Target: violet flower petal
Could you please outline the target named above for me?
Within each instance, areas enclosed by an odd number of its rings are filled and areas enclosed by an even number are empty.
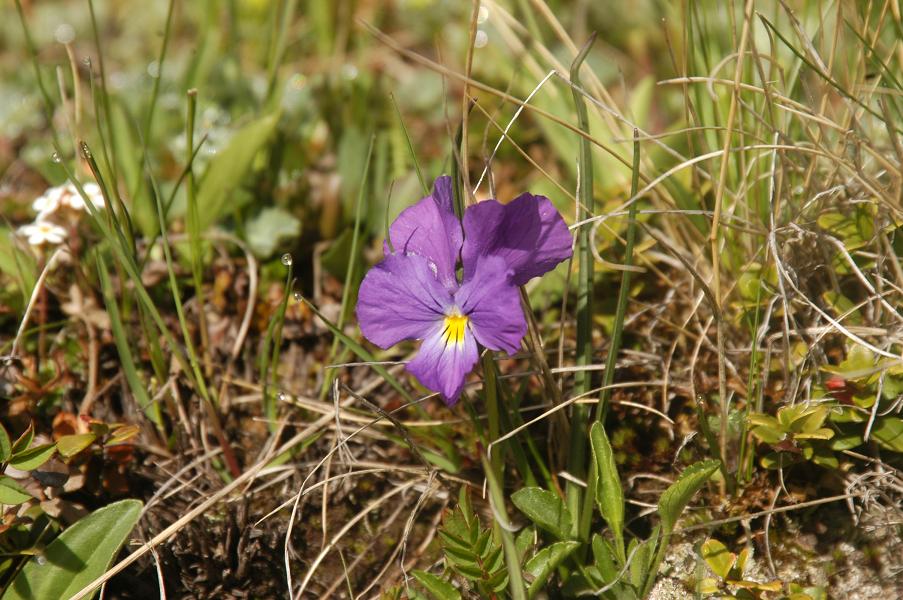
[[[421,256],[396,254],[389,256],[369,270],[360,287],[356,312],[362,333],[370,341],[380,347],[386,349],[405,339],[421,339],[427,337],[437,324],[441,322],[452,301],[450,293],[437,279],[426,258]]]
[[[449,339],[446,324],[440,322],[423,342],[417,356],[407,364],[407,368],[426,388],[440,393],[445,403],[449,406],[456,404],[464,387],[466,377],[472,370],[478,359],[479,354],[473,333],[467,329],[467,325],[463,325],[463,331],[458,339]]]
[[[457,288],[456,267],[463,240],[462,226],[454,213],[453,202],[452,182],[449,176],[442,176],[435,180],[433,193],[402,211],[389,228],[389,237],[395,253],[421,255],[429,260],[439,280],[451,292]],[[389,255],[391,251],[388,244],[385,244],[385,254]]]
[[[463,314],[469,318],[469,324],[477,341],[482,345],[493,350],[502,350],[511,355],[518,351],[521,341],[528,329],[522,308],[519,289],[509,281],[509,267],[501,256],[490,255],[479,258],[472,277],[466,280],[454,297],[455,304]]]
[[[468,207],[463,218],[465,237],[462,252],[465,280],[472,276],[478,257],[493,254],[504,258],[512,272],[511,280],[516,285],[521,286],[534,277],[540,276],[572,256],[572,236],[564,220],[548,198],[525,193],[508,204],[502,204],[495,200],[487,200]]]

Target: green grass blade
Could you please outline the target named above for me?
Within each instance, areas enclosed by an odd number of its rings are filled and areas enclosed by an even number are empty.
[[[774,33],[794,55],[798,58],[815,74],[836,90],[840,95],[854,103],[874,117],[883,122],[883,118],[881,114],[848,92],[843,86],[827,73],[796,49],[790,41],[763,15],[759,14],[759,17],[770,31]],[[893,128],[899,133],[903,133],[903,128],[897,127]]]
[[[398,118],[399,123],[408,147],[413,165],[415,169],[418,179],[426,195],[430,195],[430,189],[425,180],[420,167],[413,144],[408,131],[405,125],[403,117],[393,94],[389,95]]]
[[[578,230],[578,257],[576,339],[577,367],[588,367],[592,362],[592,302],[594,259],[590,245],[591,224],[585,224]],[[573,408],[571,420],[571,433],[567,464],[568,472],[575,477],[583,478],[586,468],[588,407],[577,403]],[[579,165],[580,173],[577,190],[578,213],[577,220],[581,221],[589,218],[593,205],[593,175],[591,145],[585,136],[580,138]],[[595,39],[593,34],[572,63],[571,72],[572,91],[577,113],[579,128],[588,134],[589,122],[585,101],[576,88],[581,88],[579,71]],[[581,510],[582,489],[575,483],[569,480],[566,485],[567,506],[574,516],[574,534],[579,532],[578,524],[586,520]],[[587,394],[591,388],[591,372],[584,368],[576,372],[574,394]]]
[[[352,286],[354,281],[362,211],[364,198],[368,190],[369,175],[375,140],[375,135],[371,135],[363,172],[358,190],[358,195],[355,207],[355,217],[351,245],[342,296],[341,309],[338,317],[337,328],[343,329],[345,317],[348,313]],[[321,398],[325,397],[336,375],[335,370],[330,370],[324,378],[320,393]],[[339,338],[335,337],[329,353],[328,365],[333,363],[339,346]]]
[[[628,210],[628,219],[626,236],[625,255],[623,261],[625,268],[622,272],[619,292],[609,350],[603,375],[603,389],[595,409],[595,420],[603,423],[607,413],[611,390],[609,386],[613,383],[615,367],[623,333],[624,323],[631,284],[634,248],[636,236],[636,218],[639,200],[634,200]],[[639,132],[634,129],[633,160],[633,172],[631,185],[630,198],[634,198],[638,190],[640,163],[640,155]]]
[[[274,11],[278,11],[278,6],[283,5],[281,15],[275,16],[274,29],[267,63],[268,83],[266,98],[266,104],[271,105],[276,98],[275,94],[277,87],[279,66],[283,59],[285,51],[285,43],[289,25],[296,10],[297,0],[288,0],[283,3],[273,2]]]
[[[186,169],[187,173],[187,201],[188,207],[186,223],[189,238],[190,260],[195,291],[195,295],[198,303],[199,327],[201,338],[201,346],[204,358],[205,370],[209,377],[211,366],[209,350],[209,336],[206,315],[206,300],[203,285],[202,243],[196,192],[196,184],[193,167],[194,153],[194,131],[197,108],[197,90],[192,89],[187,92],[186,147],[188,152]]]
[[[151,132],[157,101],[159,94],[160,83],[163,77],[163,69],[169,42],[171,30],[175,0],[170,0],[168,6],[160,52],[156,64],[157,68],[157,72],[154,78],[148,109],[143,128],[143,146],[142,155],[146,157],[151,141]]]
[[[301,298],[301,300],[326,326],[344,345],[363,361],[368,362],[376,362],[375,357],[356,341],[348,336],[323,314],[310,302],[305,298]],[[372,363],[371,368],[384,378],[386,382],[400,393],[407,401],[412,402],[414,401],[410,394],[404,388],[398,380],[381,365]]]
[[[121,318],[116,298],[113,291],[107,266],[100,252],[96,252],[96,258],[97,268],[106,310],[110,320],[110,325],[124,375],[131,391],[137,402],[140,409],[158,429],[165,440],[166,434],[159,405],[151,401],[144,384],[140,379]]]
[[[289,299],[291,295],[294,283],[293,272],[293,262],[288,254],[282,256],[282,263],[288,267],[283,292],[282,299],[276,312],[270,320],[259,357],[260,379],[262,386],[262,392],[263,412],[268,422],[268,426],[271,432],[275,432],[278,428],[277,419],[278,413],[277,398],[270,391],[271,369],[278,368],[282,336],[282,330]]]
[[[56,128],[55,129],[53,116],[54,112],[54,105],[43,79],[40,67],[37,50],[25,17],[24,11],[20,0],[15,0],[16,9],[22,26],[26,44],[31,60],[37,84],[43,100],[43,106],[45,114],[46,124],[50,128],[53,139],[53,144],[56,151],[61,153],[61,146]]]

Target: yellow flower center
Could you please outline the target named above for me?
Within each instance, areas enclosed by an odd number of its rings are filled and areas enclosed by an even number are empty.
[[[459,345],[463,344],[466,326],[470,318],[466,316],[456,312],[446,316],[444,320],[444,326],[442,334],[442,339],[446,345],[450,344]]]

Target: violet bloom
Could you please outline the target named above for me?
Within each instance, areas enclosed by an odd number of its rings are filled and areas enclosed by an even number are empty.
[[[436,179],[433,193],[403,211],[391,225],[384,259],[367,273],[360,287],[357,314],[363,336],[384,350],[404,340],[423,339],[419,352],[406,368],[427,388],[439,392],[449,407],[457,402],[468,374],[478,359],[478,345],[515,354],[527,329],[518,286],[548,271],[572,255],[572,237],[566,224],[548,198],[525,193],[506,205],[491,199],[466,208],[462,224],[453,212],[452,178],[445,176]],[[463,281],[459,281],[457,273],[459,258],[463,268]]]

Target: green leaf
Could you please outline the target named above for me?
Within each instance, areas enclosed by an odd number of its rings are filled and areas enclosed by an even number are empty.
[[[782,427],[778,420],[773,416],[762,413],[750,413],[747,418],[748,424],[750,425],[772,429],[778,431],[782,431]]]
[[[672,532],[678,518],[695,493],[700,489],[719,468],[719,462],[714,460],[698,462],[685,469],[676,482],[668,487],[662,495],[658,504],[658,511],[660,515],[663,531],[666,536]]]
[[[460,471],[460,464],[459,464],[440,453],[421,447],[420,452],[426,460],[439,468],[446,473],[455,474]]]
[[[23,451],[13,455],[10,461],[10,465],[17,469],[24,471],[30,471],[39,467],[49,460],[56,450],[55,444],[44,444]]]
[[[863,438],[861,434],[854,432],[846,432],[842,430],[840,435],[833,438],[827,447],[834,451],[841,451],[850,449],[858,446],[863,443]]]
[[[230,197],[234,190],[240,187],[241,182],[252,168],[254,159],[272,135],[275,130],[279,115],[272,114],[249,123],[236,132],[225,149],[220,152],[212,159],[200,185],[197,198],[200,230],[205,230],[227,213],[238,207],[229,203]]]
[[[462,596],[458,590],[453,587],[450,583],[435,575],[421,570],[413,570],[412,573],[416,580],[427,589],[433,597],[439,600],[460,600]]]
[[[809,408],[804,411],[796,418],[792,424],[792,431],[801,434],[808,434],[819,431],[828,414],[828,409],[824,404],[818,406]]]
[[[744,548],[737,556],[737,558],[734,564],[737,573],[741,576],[746,572],[747,564],[749,560],[750,556],[750,551],[748,547],[744,547]]]
[[[640,591],[648,578],[654,579],[656,574],[649,571],[654,557],[654,553],[658,539],[659,531],[657,527],[650,538],[638,543],[629,567],[629,574],[631,583],[637,591]],[[631,545],[637,541],[637,538],[633,538]]]
[[[884,448],[895,452],[903,453],[903,419],[892,416],[888,416],[876,420],[875,424],[871,432],[871,436]]]
[[[517,551],[518,557],[522,563],[527,552],[533,545],[536,531],[533,526],[527,526],[522,529],[515,538],[515,547]]]
[[[594,534],[591,542],[595,566],[598,570],[605,584],[611,583],[617,578],[618,570],[614,561],[614,552],[609,543],[598,534]]]
[[[782,431],[763,426],[752,427],[750,431],[753,436],[761,442],[772,445],[777,444],[784,439],[785,435]]]
[[[707,595],[716,593],[718,590],[718,582],[713,578],[704,578],[698,582],[696,587],[696,591],[701,594]]]
[[[578,541],[565,541],[555,543],[539,551],[528,561],[525,567],[526,572],[535,577],[528,589],[528,597],[533,597],[536,593],[545,588],[546,583],[556,568],[572,553],[581,545]]]
[[[33,422],[31,422],[28,427],[13,444],[11,450],[11,454],[15,455],[27,449],[30,445],[34,436],[34,431]]]
[[[280,207],[266,207],[246,224],[245,237],[254,254],[261,258],[267,258],[272,255],[284,244],[300,235],[301,231],[301,221],[293,215]]]
[[[3,476],[0,480],[0,504],[5,505],[16,505],[21,504],[34,498],[17,482],[8,476]]]
[[[829,290],[822,293],[822,298],[826,306],[831,308],[837,318],[843,317],[843,321],[852,325],[861,325],[863,322],[862,313],[856,308],[856,304],[847,297],[832,290]]]
[[[320,265],[328,272],[338,279],[345,280],[348,273],[349,264],[356,261],[360,261],[361,255],[359,246],[356,250],[355,256],[352,256],[354,230],[351,226],[341,232],[330,244],[328,248],[320,255]],[[365,269],[355,269],[357,273]]]
[[[593,458],[597,474],[595,496],[602,515],[611,530],[617,544],[616,548],[620,559],[624,561],[623,540],[624,508],[623,492],[614,456],[603,425],[599,422],[594,422],[590,434]]]
[[[562,540],[570,539],[572,520],[571,515],[561,498],[556,494],[538,487],[526,487],[515,492],[511,497],[512,503],[537,525]]]
[[[12,445],[8,434],[4,427],[0,423],[0,463],[6,463],[12,454]]]
[[[89,446],[95,441],[96,437],[95,433],[86,433],[82,434],[77,434],[62,436],[57,441],[57,450],[63,458],[68,458],[77,454]]]
[[[703,559],[712,571],[723,580],[727,578],[736,560],[736,556],[728,550],[724,544],[715,539],[710,539],[702,544],[701,553]]]
[[[1,600],[24,600],[32,598],[69,598],[106,571],[138,520],[142,509],[142,502],[130,499],[113,503],[99,509],[75,523],[46,547],[39,562],[38,557],[33,557],[18,574],[3,596]]]
[[[22,304],[26,303],[31,294],[37,278],[38,271],[35,258],[31,252],[25,251],[13,240],[14,233],[7,228],[0,226],[0,272],[5,273],[19,290]]]
[[[798,433],[793,436],[795,440],[806,440],[810,439],[817,440],[828,440],[834,437],[834,431],[829,428],[821,428],[808,433]]]

